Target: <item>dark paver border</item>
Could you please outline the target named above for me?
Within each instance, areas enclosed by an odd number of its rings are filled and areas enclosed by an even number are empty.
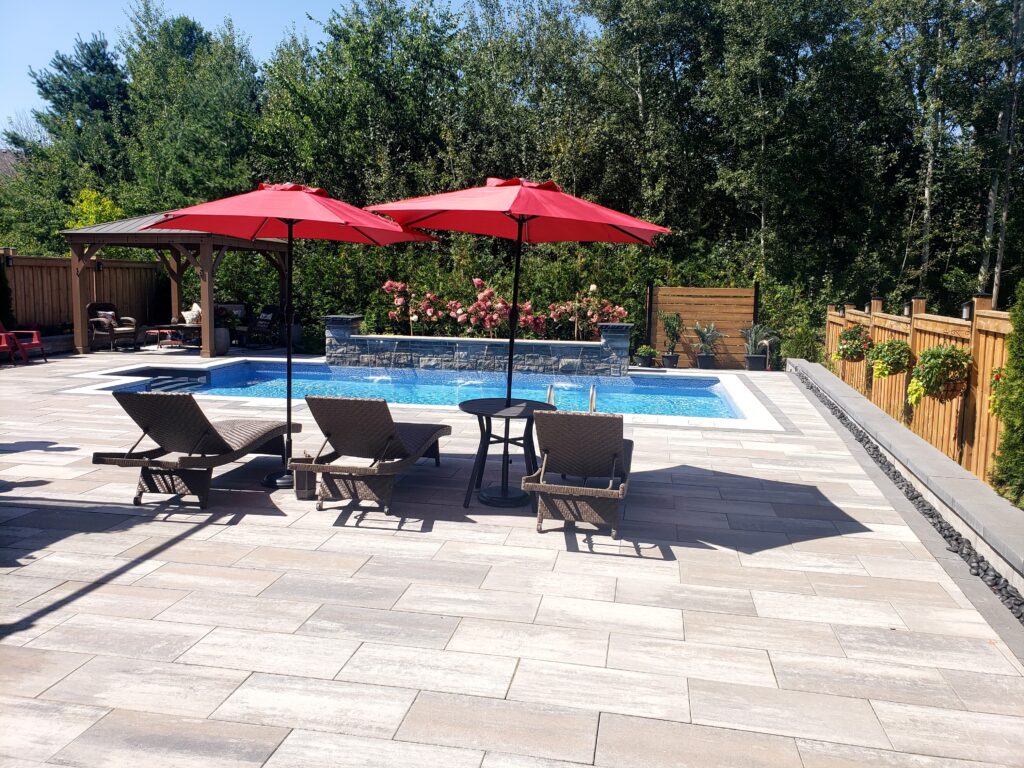
[[[971,575],[979,578],[1020,623],[1024,624],[1024,597],[1011,580],[1021,583],[1024,579],[1024,514],[967,471],[890,417],[822,366],[801,360],[790,360],[788,368],[811,394],[817,398],[863,447],[868,455],[910,503],[945,540],[947,550],[956,554],[967,564]],[[969,536],[980,542],[976,547]]]

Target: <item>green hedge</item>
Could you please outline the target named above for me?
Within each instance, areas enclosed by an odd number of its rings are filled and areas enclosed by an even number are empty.
[[[1024,281],[1018,285],[1015,303],[1010,313],[1013,330],[1007,341],[1008,358],[1005,367],[1005,379],[1000,388],[996,406],[996,410],[1004,425],[992,478],[996,488],[1015,503],[1021,505],[1024,500]]]

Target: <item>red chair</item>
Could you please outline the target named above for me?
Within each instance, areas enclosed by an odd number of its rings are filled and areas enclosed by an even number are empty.
[[[38,349],[45,362],[47,360],[44,347],[41,337],[40,332],[36,330],[25,330],[7,331],[0,321],[0,334],[14,338],[13,339],[15,347],[19,350],[22,356],[23,362],[28,362],[28,358],[27,351],[34,349]]]
[[[8,353],[12,364],[16,364],[15,355],[16,350],[21,356],[23,362],[27,362],[27,357],[25,352],[20,346],[16,337],[10,333],[0,333],[0,353],[4,352]]]

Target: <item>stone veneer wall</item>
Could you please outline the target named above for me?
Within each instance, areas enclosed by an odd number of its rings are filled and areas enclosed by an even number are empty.
[[[326,331],[326,361],[328,365],[352,367],[373,367],[504,372],[507,364],[508,340],[495,339],[374,335],[358,335],[362,315],[336,315],[325,317]],[[514,371],[549,374],[612,376],[627,376],[631,324],[619,323],[600,324],[601,340],[597,342],[571,342],[516,339]]]

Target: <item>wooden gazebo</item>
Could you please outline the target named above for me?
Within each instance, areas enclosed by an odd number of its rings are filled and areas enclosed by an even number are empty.
[[[171,315],[181,317],[181,279],[185,269],[192,267],[198,272],[201,286],[200,303],[204,319],[201,334],[201,357],[214,357],[214,288],[216,271],[225,253],[229,250],[249,252],[263,256],[277,272],[282,284],[284,279],[284,257],[287,243],[276,240],[247,240],[186,230],[165,229],[149,230],[144,228],[162,219],[163,212],[62,231],[69,245],[72,256],[72,305],[75,346],[79,353],[88,353],[90,349],[86,306],[89,301],[89,273],[103,249],[110,246],[147,249],[155,252],[169,274],[171,290]]]

